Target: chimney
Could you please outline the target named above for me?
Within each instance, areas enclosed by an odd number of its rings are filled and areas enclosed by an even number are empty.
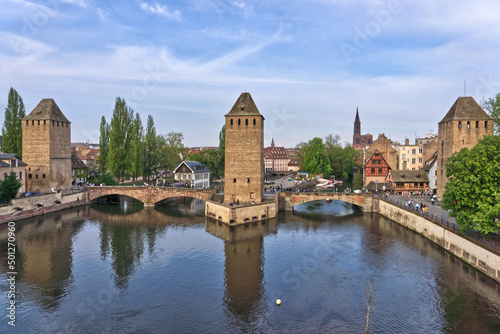
[[[405,145],[408,146],[409,146],[409,140],[407,137],[405,140]]]

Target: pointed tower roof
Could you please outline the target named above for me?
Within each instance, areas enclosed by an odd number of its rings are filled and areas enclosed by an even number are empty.
[[[272,138],[271,147],[275,147],[274,138]]]
[[[68,119],[64,115],[55,102],[51,97],[46,99],[42,99],[29,115],[24,118],[26,120],[51,120],[65,122],[70,123]]]
[[[259,111],[251,96],[249,92],[243,92],[239,97],[231,109],[229,113],[224,116],[262,116]]]
[[[475,100],[474,98],[469,96],[470,97],[459,97],[442,120],[438,124],[454,120],[491,120],[491,118]]]
[[[356,113],[355,122],[360,122],[360,120],[358,110],[358,106],[356,109]]]

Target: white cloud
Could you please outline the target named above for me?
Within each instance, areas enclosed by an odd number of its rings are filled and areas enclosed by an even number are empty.
[[[37,55],[39,56],[56,50],[51,46],[42,42],[40,42],[28,37],[26,37],[12,33],[4,32],[0,32],[0,40],[7,48],[15,53],[26,55]]]
[[[144,3],[144,2],[140,4],[141,9],[151,13],[166,17],[166,18],[179,21],[180,19],[181,21],[181,12],[178,10],[169,10],[167,6],[163,6],[156,2],[152,4]]]

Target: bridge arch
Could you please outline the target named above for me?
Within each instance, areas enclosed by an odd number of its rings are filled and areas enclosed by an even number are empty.
[[[206,201],[212,197],[215,192],[215,189],[201,189],[179,188],[166,187],[146,186],[92,186],[86,188],[88,195],[87,200],[90,202],[100,197],[111,195],[121,195],[133,198],[143,203],[146,207],[151,206],[155,206],[157,203],[169,198],[181,197],[190,197]]]
[[[293,208],[298,205],[314,201],[325,201],[327,198],[352,204],[358,206],[365,212],[372,212],[373,199],[371,193],[353,194],[355,193],[317,193],[319,192],[301,193],[288,192],[279,194],[279,204],[280,210],[289,211],[293,212]]]

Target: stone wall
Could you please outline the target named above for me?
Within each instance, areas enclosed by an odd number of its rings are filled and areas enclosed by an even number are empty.
[[[264,202],[259,204],[254,204],[230,206],[224,203],[219,203],[211,201],[206,201],[205,206],[205,215],[211,218],[227,224],[234,225],[244,224],[252,222],[266,220],[271,218],[275,218],[278,210],[277,205],[277,201]]]
[[[424,236],[460,259],[497,281],[500,282],[500,254],[490,249],[486,246],[478,243],[472,239],[468,238],[438,224],[432,221],[427,218],[379,199],[373,200],[379,204],[373,206],[378,208],[378,213],[383,216]]]
[[[87,194],[84,190],[79,193],[75,193],[70,195],[64,196],[60,193],[52,193],[44,195],[19,198],[13,199],[10,205],[0,207],[0,223],[4,223],[9,221],[13,221],[40,215],[86,204],[87,200]]]

